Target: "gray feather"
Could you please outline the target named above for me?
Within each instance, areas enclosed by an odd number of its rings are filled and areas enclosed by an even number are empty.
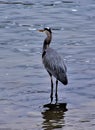
[[[53,49],[52,48],[48,48],[44,51],[46,51],[46,53],[42,59],[43,61],[43,63],[47,71],[53,75],[53,76],[64,84],[67,84],[68,80],[67,82],[67,76],[66,75],[67,69],[64,63],[64,61],[62,57]]]

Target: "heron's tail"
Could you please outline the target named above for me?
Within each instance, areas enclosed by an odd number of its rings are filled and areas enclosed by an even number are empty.
[[[66,75],[61,81],[64,85],[67,85],[68,83],[68,79]]]
[[[68,83],[68,81],[67,77],[66,77],[63,83],[65,85],[69,84]]]

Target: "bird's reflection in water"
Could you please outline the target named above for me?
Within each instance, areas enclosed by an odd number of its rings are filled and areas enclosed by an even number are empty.
[[[43,111],[45,112],[42,112],[42,116],[44,120],[42,126],[43,129],[46,130],[51,130],[60,128],[64,127],[65,123],[64,120],[64,115],[67,110],[66,105],[68,104],[64,103],[59,103],[55,104],[45,104],[44,107],[47,108]]]

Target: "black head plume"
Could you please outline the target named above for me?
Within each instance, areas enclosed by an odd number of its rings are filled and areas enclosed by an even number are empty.
[[[52,33],[51,28],[47,27],[43,29],[46,30],[50,32],[51,33]]]

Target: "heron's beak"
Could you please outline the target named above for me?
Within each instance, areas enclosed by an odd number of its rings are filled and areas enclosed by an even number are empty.
[[[40,32],[44,32],[44,30],[37,30]]]

